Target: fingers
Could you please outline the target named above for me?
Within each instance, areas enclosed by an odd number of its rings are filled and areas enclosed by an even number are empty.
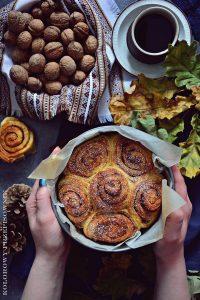
[[[57,146],[52,152],[52,154],[57,154],[61,151],[60,147]]]
[[[175,183],[175,189],[178,194],[187,202],[188,198],[187,195],[187,189],[184,179],[179,170],[177,166],[173,166],[172,169],[174,177]]]
[[[35,218],[37,209],[36,196],[37,191],[39,186],[39,180],[36,180],[34,184],[30,195],[26,203],[26,208],[29,221],[30,222]]]

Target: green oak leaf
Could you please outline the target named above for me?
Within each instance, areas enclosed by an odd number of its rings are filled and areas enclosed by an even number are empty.
[[[193,128],[190,133],[189,137],[188,138],[185,142],[180,143],[179,145],[182,149],[182,156],[179,165],[180,168],[182,173],[186,176],[190,178],[192,178],[200,174],[200,116],[196,113],[192,118],[191,124]]]
[[[197,51],[198,43],[197,41],[193,41],[189,46],[185,40],[178,42],[176,46],[169,45],[169,50],[164,62],[165,70],[165,74],[166,76],[175,78],[175,84],[179,87],[186,86],[189,90],[193,86],[200,86],[200,55],[197,55]]]

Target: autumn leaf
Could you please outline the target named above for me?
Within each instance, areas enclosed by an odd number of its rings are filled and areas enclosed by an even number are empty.
[[[189,46],[185,40],[179,42],[174,46],[170,45],[169,48],[168,53],[165,59],[164,65],[166,70],[166,76],[175,78],[175,84],[179,87],[187,86],[185,87],[189,89],[193,86],[200,86],[200,57],[197,53],[198,41],[193,41]]]
[[[200,110],[200,86],[194,86],[192,87],[191,88],[193,97],[194,96],[197,103],[195,106],[196,109],[199,110]]]
[[[179,89],[175,86],[174,81],[169,79],[165,77],[157,79],[153,79],[147,78],[142,74],[138,76],[138,79],[133,81],[132,85],[128,91],[122,96],[114,96],[111,98],[110,107],[111,114],[113,115],[114,123],[120,125],[118,124],[130,125],[131,118],[133,112],[140,112],[143,118],[147,115],[151,115],[155,120],[155,118],[166,119],[164,118],[171,119],[180,113],[188,109],[192,106],[196,104],[196,100],[192,95],[186,96],[183,95],[183,91]]]
[[[188,138],[185,142],[180,143],[179,145],[182,149],[182,156],[179,164],[182,174],[190,178],[192,178],[200,174],[200,116],[196,113],[192,118],[191,124],[193,128]]]

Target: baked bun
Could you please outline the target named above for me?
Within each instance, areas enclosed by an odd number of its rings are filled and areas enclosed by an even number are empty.
[[[155,167],[152,160],[152,153],[141,144],[137,142],[124,137],[116,133],[110,133],[106,134],[102,134],[83,143],[75,148],[69,160],[65,169],[58,182],[58,198],[64,205],[65,212],[70,220],[78,227],[83,229],[83,233],[89,238],[95,241],[113,244],[122,242],[133,236],[136,231],[141,229],[150,227],[157,219],[159,215],[161,207],[161,186],[162,176]]]

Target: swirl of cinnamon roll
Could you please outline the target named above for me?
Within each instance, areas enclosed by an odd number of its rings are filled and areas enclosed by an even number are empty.
[[[89,193],[92,201],[94,203],[94,207],[99,211],[107,211],[105,212],[114,211],[118,211],[125,207],[125,206],[129,200],[129,188],[127,180],[124,175],[117,170],[113,168],[109,168],[96,174],[93,179],[90,185],[90,189]]]
[[[138,142],[119,136],[118,136],[116,148],[116,162],[121,169],[131,176],[138,176],[148,172],[149,171],[153,168],[152,155],[152,153]]]
[[[11,163],[19,159],[24,157],[27,153],[33,150],[34,144],[34,138],[33,134],[24,123],[13,117],[6,117],[1,124],[0,131],[0,158],[6,162]]]
[[[134,209],[141,219],[142,223],[142,227],[148,227],[154,222],[157,217],[161,207],[162,195],[161,187],[161,183],[150,181],[145,181],[143,182],[142,182],[136,187],[135,194],[132,205]]]
[[[72,173],[81,176],[86,177],[90,177],[100,165],[105,165],[108,160],[108,142],[105,136],[100,136],[96,138],[88,141],[80,145],[74,150],[70,159],[68,162],[67,167],[64,173],[68,170]]]
[[[85,191],[85,188],[82,182],[76,179],[71,179],[63,178],[58,184],[58,197],[60,201],[60,202],[64,204],[64,208],[70,220],[80,227],[82,226],[82,222],[86,220],[86,219],[89,215],[91,211],[91,206]]]
[[[85,235],[89,238],[95,241],[104,242],[112,244],[121,242],[131,237],[137,230],[137,229],[132,221],[129,217],[122,213],[106,213],[104,214],[95,214],[89,217],[87,221],[85,223],[83,228],[84,232]]]

